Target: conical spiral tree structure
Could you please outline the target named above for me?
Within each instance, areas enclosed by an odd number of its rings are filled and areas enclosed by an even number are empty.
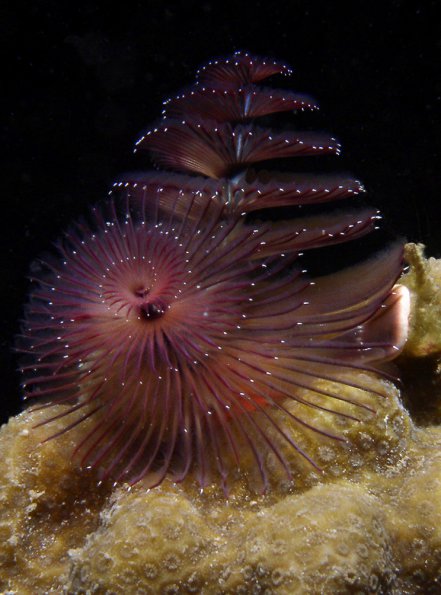
[[[298,255],[306,249],[321,248],[358,238],[373,230],[379,213],[374,209],[357,208],[282,221],[254,223],[247,215],[254,211],[350,199],[363,190],[358,180],[337,175],[282,173],[250,174],[249,168],[267,160],[340,153],[336,139],[312,132],[276,131],[257,125],[259,118],[281,111],[317,109],[316,103],[306,96],[262,86],[260,82],[275,74],[290,74],[287,65],[239,53],[227,59],[212,62],[199,71],[196,84],[166,102],[162,121],[138,141],[137,150],[148,149],[160,171],[125,175],[114,185],[123,195],[93,209],[90,221],[75,224],[59,242],[56,255],[41,262],[19,339],[26,397],[43,400],[40,407],[67,406],[43,422],[66,419],[62,433],[86,421],[84,436],[76,449],[82,464],[96,468],[100,477],[155,486],[169,476],[176,482],[195,476],[202,487],[218,478],[227,494],[229,478],[252,459],[266,489],[268,456],[275,458],[289,477],[292,469],[285,455],[286,444],[312,465],[318,467],[279,420],[285,418],[301,429],[333,441],[342,437],[309,421],[308,411],[316,410],[357,421],[352,409],[371,410],[358,395],[369,390],[382,396],[381,383],[371,385],[368,375],[356,375],[359,370],[381,375],[384,362],[396,355],[405,340],[407,300],[403,290],[393,288],[401,269],[402,247],[396,243],[366,262],[314,281],[297,264]],[[343,396],[342,386],[354,388],[354,397]],[[332,406],[347,402],[350,413]]]

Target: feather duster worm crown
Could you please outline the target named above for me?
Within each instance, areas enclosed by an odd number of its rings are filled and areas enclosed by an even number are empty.
[[[117,184],[129,188],[126,197],[92,210],[91,220],[74,225],[57,244],[57,254],[41,262],[19,338],[26,397],[41,398],[43,408],[66,405],[42,423],[65,419],[62,433],[86,421],[84,436],[75,449],[84,464],[98,469],[100,477],[135,482],[142,479],[149,488],[161,483],[167,475],[179,482],[192,473],[202,486],[218,477],[226,493],[230,476],[252,459],[266,489],[268,456],[275,458],[290,477],[286,446],[315,466],[281,419],[303,430],[337,440],[341,437],[310,422],[308,415],[314,409],[356,421],[353,411],[370,409],[357,395],[366,389],[381,394],[381,388],[371,388],[369,377],[350,373],[358,370],[381,373],[383,363],[396,354],[405,339],[407,295],[393,287],[401,269],[401,245],[395,244],[369,261],[312,282],[295,263],[299,252],[357,238],[374,228],[377,211],[362,209],[273,223],[251,224],[243,214],[256,209],[343,198],[361,191],[358,181],[335,178],[289,175],[283,187],[273,181],[248,183],[237,167],[273,157],[339,151],[336,141],[319,135],[275,132],[258,128],[249,119],[283,109],[315,109],[315,103],[303,96],[258,87],[254,84],[273,74],[289,72],[284,65],[240,54],[201,69],[196,86],[166,103],[164,122],[137,144],[150,149],[158,165],[203,175],[164,173],[128,175]],[[343,396],[342,386],[354,388],[354,397]]]
[[[152,172],[127,175],[114,184],[116,188],[127,187],[132,196],[157,193],[164,208],[177,210],[176,201],[178,195],[181,209],[192,196],[205,196],[226,204],[229,213],[244,214],[262,209],[323,203],[354,197],[365,190],[358,180],[343,175],[306,175],[285,173],[280,177],[274,172],[263,181],[256,177],[252,182],[248,181],[247,168],[259,162],[283,158],[340,154],[340,145],[334,137],[320,133],[273,130],[258,126],[255,122],[263,117],[280,112],[313,111],[319,109],[316,101],[304,95],[256,84],[273,75],[291,75],[291,70],[284,64],[250,56],[240,52],[229,58],[212,62],[199,71],[194,85],[164,102],[163,118],[157,126],[149,130],[137,141],[135,151],[149,150],[156,165],[180,172],[185,175]],[[366,210],[352,217],[351,224],[363,225],[364,232],[371,231],[378,211]],[[325,219],[323,227],[338,234],[345,234],[347,221],[332,230],[329,221]],[[193,174],[203,174],[204,178]]]

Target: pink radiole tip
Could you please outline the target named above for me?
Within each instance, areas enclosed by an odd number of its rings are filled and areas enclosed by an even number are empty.
[[[227,494],[229,477],[252,456],[265,489],[268,483],[266,457],[271,452],[290,477],[291,470],[284,453],[285,444],[316,466],[279,421],[281,414],[299,427],[338,441],[340,437],[308,422],[309,407],[354,420],[353,408],[370,409],[361,401],[342,396],[341,385],[368,391],[369,381],[348,372],[362,370],[381,373],[383,363],[395,356],[404,344],[407,335],[408,293],[394,284],[401,271],[402,246],[395,244],[364,263],[312,282],[296,264],[300,251],[352,240],[373,230],[378,214],[374,209],[351,208],[340,212],[297,218],[289,222],[251,223],[244,215],[254,210],[352,199],[364,189],[357,180],[341,176],[267,173],[250,175],[246,167],[261,160],[338,151],[338,142],[323,135],[274,132],[255,127],[252,118],[285,109],[283,93],[254,85],[270,75],[290,72],[286,66],[242,53],[202,68],[194,88],[167,102],[163,123],[137,144],[150,150],[156,162],[183,173],[141,173],[124,176],[115,186],[126,189],[125,195],[93,209],[89,223],[77,223],[62,238],[53,257],[40,262],[42,271],[30,296],[18,345],[23,357],[25,397],[42,400],[42,409],[60,403],[68,406],[42,423],[65,419],[61,434],[89,419],[86,431],[76,448],[83,464],[98,469],[100,477],[134,483],[142,479],[149,488],[161,483],[168,474],[177,483],[193,472],[202,487],[218,477]],[[287,92],[288,109],[316,109],[315,101]],[[336,402],[351,404],[351,414],[334,408]],[[302,405],[298,414],[288,405],[292,400]]]

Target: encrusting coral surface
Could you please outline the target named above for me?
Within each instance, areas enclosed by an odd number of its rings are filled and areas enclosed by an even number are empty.
[[[232,480],[230,497],[226,499],[218,484],[201,491],[191,474],[179,486],[167,480],[150,491],[141,482],[132,487],[98,482],[93,471],[80,471],[70,455],[83,427],[41,444],[47,433],[46,427],[32,428],[40,421],[63,407],[24,413],[10,420],[0,433],[0,495],[1,501],[0,590],[10,593],[258,593],[387,593],[441,593],[441,444],[439,374],[441,339],[439,332],[441,261],[423,259],[422,249],[410,244],[406,250],[411,269],[402,281],[410,288],[412,300],[410,340],[398,362],[404,379],[401,394],[392,383],[372,377],[372,383],[383,382],[389,397],[375,400],[376,413],[357,423],[342,417],[339,432],[348,442],[342,443],[323,438],[298,434],[295,425],[289,431],[306,447],[323,470],[322,474],[296,458],[292,482],[268,460],[270,491],[259,497],[252,490],[254,461]],[[327,419],[325,411],[310,409],[311,423],[336,424],[335,417]],[[423,416],[420,397],[431,405]],[[356,389],[346,387],[347,395]],[[285,456],[296,456],[287,449]]]

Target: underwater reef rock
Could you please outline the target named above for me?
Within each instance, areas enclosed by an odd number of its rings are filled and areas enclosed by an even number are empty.
[[[54,415],[64,407],[56,404],[51,410],[26,411],[11,420],[0,430],[0,590],[11,593],[195,593],[210,594],[257,593],[276,594],[363,593],[408,594],[441,592],[441,456],[440,395],[438,379],[441,333],[439,324],[441,261],[424,260],[421,249],[409,244],[406,254],[412,270],[402,280],[412,291],[411,338],[398,362],[403,379],[402,393],[390,382],[373,377],[372,383],[382,382],[389,397],[375,401],[376,413],[357,423],[342,417],[338,430],[347,440],[344,444],[314,435],[306,446],[324,473],[295,461],[293,481],[288,481],[278,466],[268,461],[271,488],[266,495],[256,496],[246,487],[252,483],[254,460],[233,479],[228,500],[217,484],[202,491],[191,474],[179,485],[166,480],[156,489],[147,490],[141,481],[132,487],[98,481],[94,471],[80,471],[71,454],[82,426],[42,444],[48,430],[34,427],[48,415]],[[310,409],[311,423],[337,423],[320,410]],[[430,404],[425,415],[421,413],[430,391]],[[295,457],[288,448],[285,455]]]

